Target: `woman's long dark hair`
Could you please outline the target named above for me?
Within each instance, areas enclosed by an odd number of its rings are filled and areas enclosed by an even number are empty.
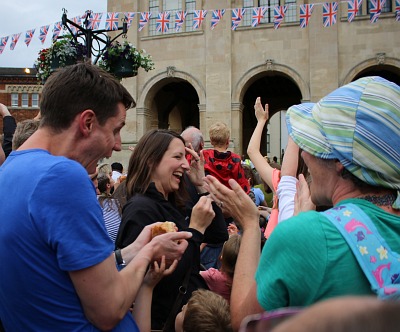
[[[136,146],[130,158],[129,163],[126,182],[127,196],[128,199],[138,193],[144,194],[148,189],[151,182],[151,176],[160,163],[172,140],[176,138],[180,140],[185,145],[184,139],[178,134],[170,130],[159,129],[157,130],[151,130],[144,134]],[[186,195],[184,181],[181,181],[178,192],[174,196],[177,205],[181,206]]]

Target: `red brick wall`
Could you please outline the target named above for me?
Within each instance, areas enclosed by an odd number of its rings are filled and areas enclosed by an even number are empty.
[[[39,107],[35,107],[21,108],[21,96],[19,99],[19,107],[11,107],[11,93],[8,93],[6,89],[6,85],[16,85],[20,84],[25,85],[37,85],[37,81],[35,77],[31,78],[27,78],[19,79],[17,77],[9,78],[4,78],[0,77],[0,103],[1,103],[7,106],[11,114],[16,120],[17,123],[24,120],[33,118],[37,115],[39,111]],[[0,134],[3,134],[3,120],[0,115]],[[28,93],[29,97],[29,105],[31,105],[31,93]],[[40,101],[40,92],[39,94],[39,103]]]

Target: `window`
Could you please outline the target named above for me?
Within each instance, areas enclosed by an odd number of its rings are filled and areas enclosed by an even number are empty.
[[[391,0],[386,0],[383,6],[382,7],[381,13],[391,12],[392,2]],[[367,5],[367,9],[369,15],[370,11],[373,7],[370,0],[368,0]]]
[[[185,10],[187,11],[187,15],[185,21],[185,25],[186,31],[193,31],[193,27],[194,11],[196,8],[196,1],[194,0],[186,0],[185,3]]]
[[[362,2],[356,16],[368,15],[370,14],[370,10],[372,7],[371,1],[369,0],[365,1],[366,5],[364,5],[364,2]],[[383,6],[382,7],[381,13],[384,13],[391,12],[393,7],[392,4],[395,0],[386,0]],[[347,13],[346,11],[346,15],[347,17]]]
[[[33,93],[32,96],[32,105],[30,106],[35,107],[39,107],[39,94],[37,93]]]
[[[14,107],[18,107],[19,103],[18,105],[19,100],[18,95],[17,93],[12,93],[11,96],[11,106]]]
[[[260,24],[270,23],[274,23],[274,10],[275,6],[282,6],[286,5],[287,9],[284,21],[287,22],[293,22],[297,21],[297,0],[243,0],[243,6],[246,10],[243,21],[243,26],[251,26],[252,17],[253,13],[253,8],[260,7],[265,7],[266,9],[263,19],[261,19]]]
[[[29,105],[29,95],[26,93],[22,93],[22,97],[21,104],[22,107],[28,107]]]
[[[149,29],[149,34],[152,35],[157,35],[161,33],[159,32],[157,32],[156,29],[156,20],[158,15],[159,9],[159,0],[150,0],[149,5],[149,10],[152,14],[149,24],[150,24]]]
[[[193,31],[193,23],[194,11],[196,8],[196,0],[150,0],[149,7],[149,11],[153,13],[150,22],[149,35],[157,35],[166,34],[162,32],[156,31],[156,21],[160,12],[168,11],[170,15],[169,29],[167,33],[168,34],[177,33],[175,29],[176,12],[183,10],[187,12],[184,25],[179,32],[189,31]]]

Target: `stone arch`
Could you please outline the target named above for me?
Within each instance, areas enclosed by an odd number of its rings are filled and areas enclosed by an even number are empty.
[[[400,60],[395,58],[390,57],[386,57],[385,53],[377,53],[375,58],[372,58],[365,60],[351,68],[340,83],[340,86],[347,84],[353,81],[356,76],[364,71],[374,67],[382,66],[382,68],[387,68],[393,70],[396,75],[400,76]]]
[[[158,74],[149,79],[144,85],[142,90],[139,94],[137,103],[138,107],[150,109],[152,99],[159,88],[167,84],[172,81],[176,78],[186,81],[193,86],[196,91],[199,98],[199,105],[205,105],[206,99],[206,92],[204,87],[199,80],[190,74],[186,72],[178,70],[174,67],[167,67],[165,71]]]
[[[301,77],[296,71],[288,66],[280,64],[275,63],[267,60],[265,64],[261,64],[247,70],[238,81],[233,90],[232,97],[232,102],[240,103],[243,99],[245,93],[250,85],[262,75],[268,72],[272,72],[276,74],[282,74],[293,81],[298,87],[301,93],[302,97],[302,101],[310,101],[311,96],[310,91],[310,87]]]

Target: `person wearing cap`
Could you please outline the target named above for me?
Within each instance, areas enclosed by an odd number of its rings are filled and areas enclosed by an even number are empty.
[[[312,202],[317,205],[332,205],[338,209],[344,204],[352,203],[363,211],[371,220],[392,251],[400,252],[400,171],[400,86],[379,77],[365,77],[337,89],[323,98],[316,104],[308,103],[290,107],[287,113],[287,125],[290,137],[303,150],[302,155],[309,169],[312,180],[310,188]],[[231,313],[234,329],[237,329],[245,316],[282,307],[308,306],[323,299],[347,295],[372,295],[371,285],[346,241],[338,230],[322,212],[310,211],[301,213],[278,225],[264,247],[260,257],[259,251],[258,222],[257,213],[235,182],[230,180],[232,191],[222,186],[209,175],[206,180],[213,199],[222,202],[241,224],[243,230],[241,247],[236,266],[238,272],[233,281],[231,300]],[[381,259],[380,253],[376,253],[377,259]]]

